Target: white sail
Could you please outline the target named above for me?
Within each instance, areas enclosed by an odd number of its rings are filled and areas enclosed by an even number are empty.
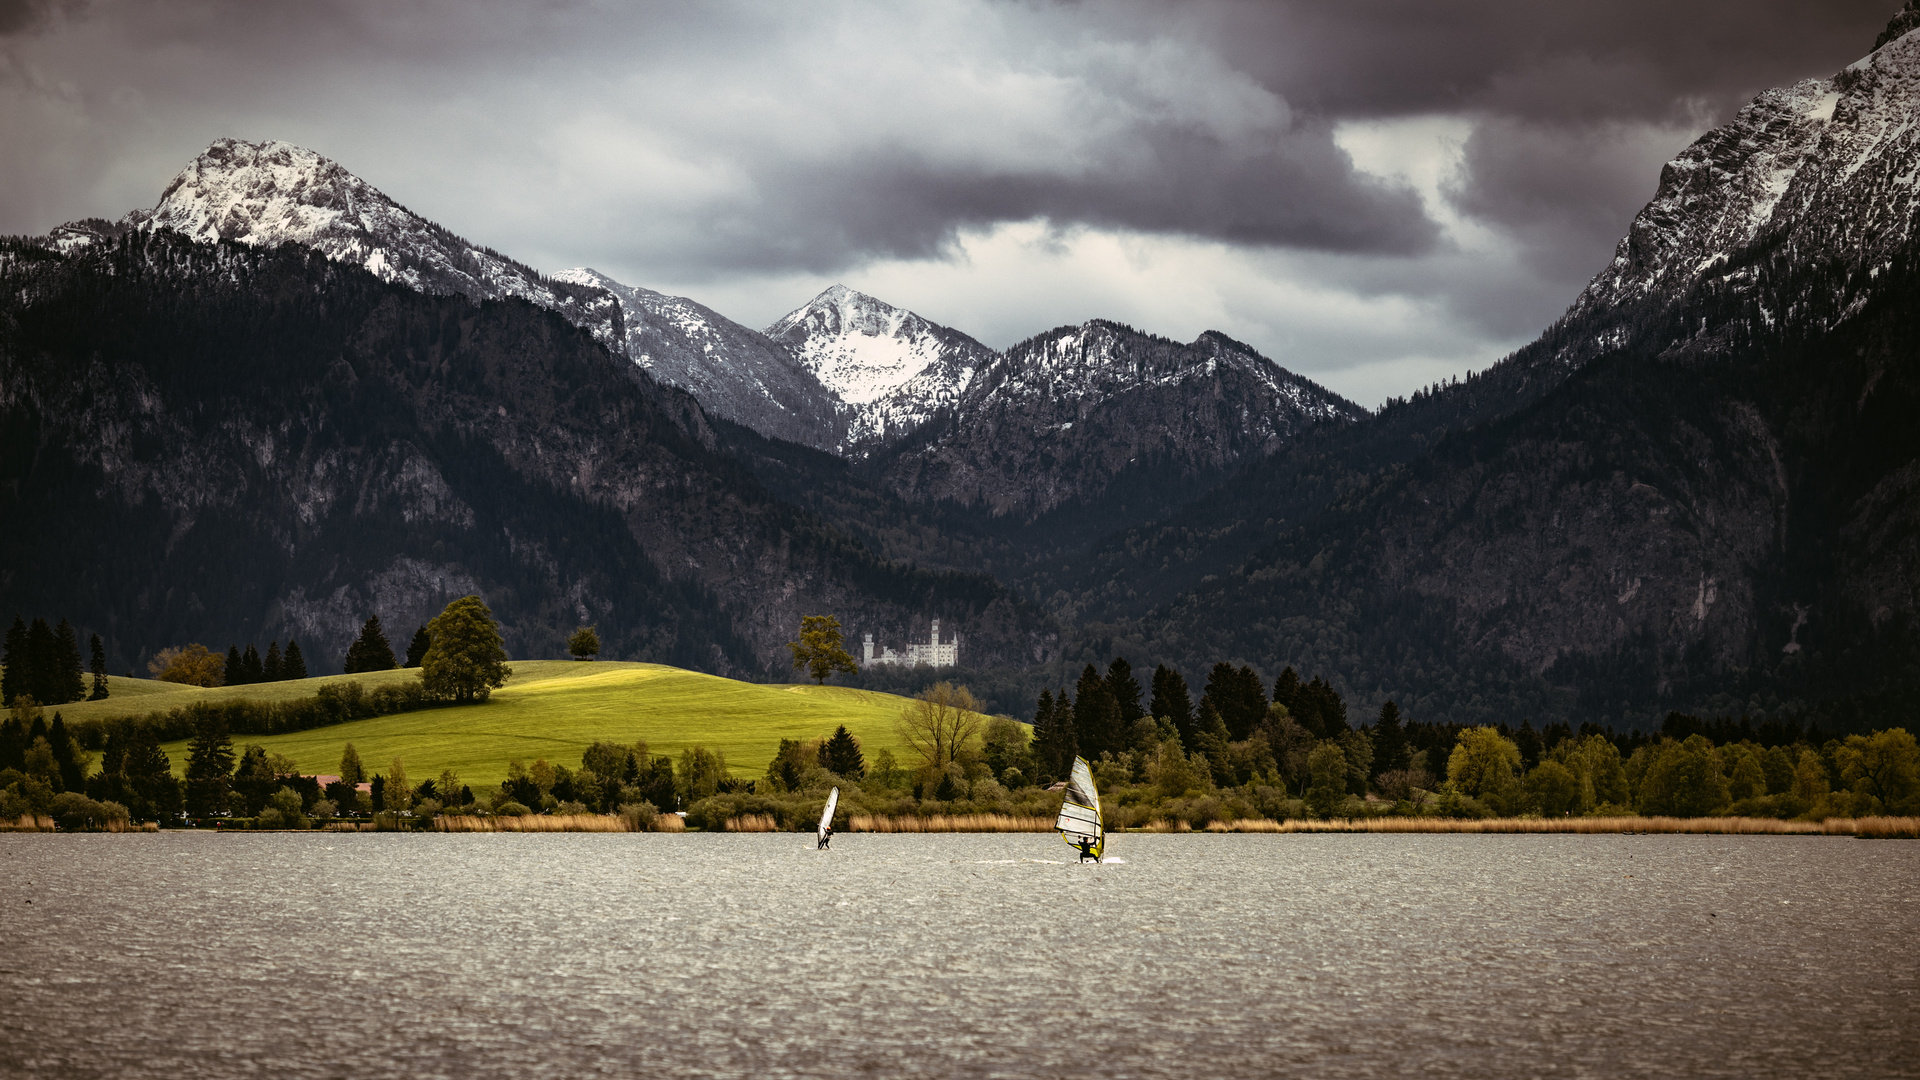
[[[1092,841],[1091,853],[1099,858],[1104,848],[1104,828],[1098,793],[1088,764],[1084,758],[1076,757],[1070,775],[1062,807],[1056,820],[1055,827],[1069,845],[1078,848],[1084,839]]]
[[[817,826],[817,840],[822,843],[826,841],[828,830],[837,807],[839,795],[839,790],[836,785],[831,791]]]

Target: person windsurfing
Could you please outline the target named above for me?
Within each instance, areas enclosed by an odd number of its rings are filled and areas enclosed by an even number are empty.
[[[1099,862],[1100,856],[1093,851],[1094,840],[1090,837],[1083,837],[1076,843],[1080,853],[1080,861],[1084,863],[1089,859]]]
[[[837,808],[839,790],[836,785],[831,791],[822,812],[817,825],[817,850],[828,850],[833,832],[831,822]]]

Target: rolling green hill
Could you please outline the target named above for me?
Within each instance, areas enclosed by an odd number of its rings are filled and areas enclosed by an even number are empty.
[[[472,786],[504,779],[511,758],[531,763],[540,758],[577,768],[581,752],[594,740],[646,741],[654,754],[675,753],[697,744],[723,753],[733,774],[747,779],[762,775],[782,739],[826,737],[841,723],[860,739],[868,759],[885,748],[904,760],[909,756],[893,725],[908,698],[836,686],[752,684],[650,663],[513,660],[514,677],[486,703],[386,716],[290,734],[235,736],[236,746],[254,742],[293,759],[305,773],[335,773],[345,744],[352,741],[370,771],[387,772],[396,756],[417,782],[450,767]],[[277,683],[205,689],[114,677],[107,701],[63,705],[59,709],[71,719],[148,713],[202,700],[305,697],[324,684],[358,680],[369,688],[384,682],[418,678],[418,671],[402,670]],[[177,774],[185,770],[187,743],[164,744]]]

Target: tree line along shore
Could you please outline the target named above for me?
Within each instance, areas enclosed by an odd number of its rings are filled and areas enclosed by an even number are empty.
[[[1903,727],[1830,738],[1793,724],[1709,722],[1675,713],[1658,733],[1504,725],[1465,727],[1405,722],[1390,700],[1368,724],[1351,725],[1341,696],[1324,680],[1284,670],[1270,689],[1248,666],[1213,665],[1196,703],[1183,674],[1162,664],[1143,690],[1124,657],[1038,697],[1030,727],[1007,716],[986,716],[965,687],[935,682],[904,704],[895,723],[896,746],[871,755],[844,725],[811,739],[783,739],[763,775],[742,779],[716,750],[694,744],[677,754],[655,754],[645,741],[596,740],[573,762],[509,760],[499,783],[468,784],[453,770],[411,778],[401,757],[369,769],[347,743],[337,774],[303,773],[291,760],[234,737],[311,728],[454,702],[480,702],[509,675],[491,614],[475,596],[456,601],[414,638],[423,665],[419,681],[365,692],[355,682],[325,686],[309,700],[246,701],[73,726],[21,693],[0,725],[0,817],[23,828],[115,829],[185,825],[270,828],[504,828],[508,819],[609,817],[608,828],[810,829],[828,788],[841,787],[840,824],[896,832],[935,820],[1001,828],[1008,821],[1050,820],[1060,801],[1056,788],[1076,755],[1089,758],[1113,830],[1322,831],[1336,826],[1374,831],[1488,831],[1498,821],[1506,831],[1641,831],[1652,820],[1720,820],[1724,831],[1807,831],[1822,822],[1909,818],[1920,813],[1920,747]],[[177,777],[161,742],[191,736],[184,777]],[[794,660],[823,683],[835,668],[801,647]],[[381,631],[372,619],[355,649]]]

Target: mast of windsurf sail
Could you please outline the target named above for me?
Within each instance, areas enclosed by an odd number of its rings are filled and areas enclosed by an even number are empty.
[[[1055,827],[1069,845],[1079,848],[1084,841],[1092,841],[1091,853],[1098,859],[1102,854],[1104,849],[1104,828],[1098,793],[1087,761],[1082,757],[1076,757],[1069,778],[1062,807],[1056,820]]]
[[[831,791],[817,826],[817,842],[821,847],[825,845],[832,819],[836,810],[839,793],[837,785]]]

